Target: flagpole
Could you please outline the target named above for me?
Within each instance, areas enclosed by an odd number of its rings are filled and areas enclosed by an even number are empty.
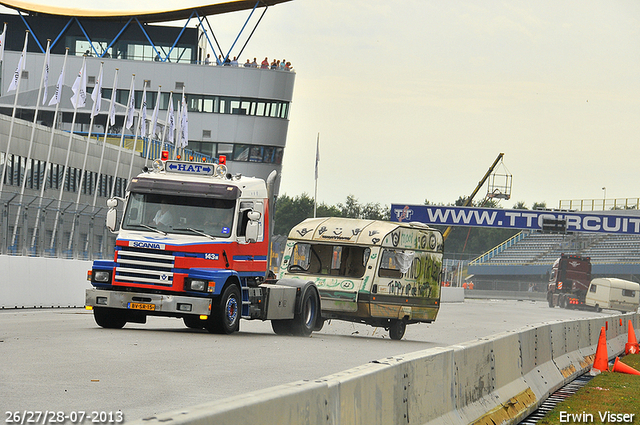
[[[183,84],[182,103],[181,128],[181,143],[183,151],[183,156],[185,151],[185,150],[188,145],[188,109],[186,101],[185,92],[185,88]]]
[[[47,39],[47,46],[44,60],[43,67],[35,109],[27,157],[26,158],[26,164],[29,165],[32,151],[37,120],[40,104],[40,100],[42,95],[42,91],[45,79],[45,74],[48,74],[48,63],[50,44],[51,39]],[[10,246],[16,246],[16,238],[21,211],[27,179],[26,169],[22,182],[14,227]],[[26,246],[23,246],[23,255],[26,255]]]
[[[83,64],[80,72],[76,80],[77,83],[79,77],[80,78],[79,87],[76,87],[76,83],[74,83],[76,90],[72,98],[74,107],[74,112],[72,118],[71,127],[69,133],[69,138],[63,173],[63,178],[59,193],[58,203],[50,247],[52,251],[56,238],[58,224],[61,212],[61,205],[68,172],[68,166],[70,155],[72,142],[74,134],[74,130],[81,93],[86,89],[86,58],[83,58]],[[81,106],[84,106],[85,98],[81,98],[83,103]],[[84,94],[86,98],[86,90]]]
[[[314,218],[316,218],[317,206],[317,192],[318,176],[319,156],[319,134],[318,132],[317,139],[316,153],[315,170],[315,178],[314,199]]]
[[[16,92],[15,94],[11,120],[6,151],[5,159],[0,176],[0,195],[2,194],[6,172],[7,161],[10,150],[17,106],[18,97],[21,79],[21,75],[25,65],[27,45],[28,41],[29,31],[26,31],[24,48],[12,81],[17,79],[15,88]],[[11,85],[9,91],[11,90]]]
[[[176,159],[179,154],[179,150],[181,146],[181,138],[180,140],[181,134],[180,135],[181,127],[180,129],[181,121],[181,111],[182,105],[181,101],[179,102],[178,103],[178,109],[177,111],[179,120],[178,118],[175,123],[175,129],[176,129],[175,133],[174,148],[175,146],[174,152],[175,158],[173,159]]]
[[[95,117],[100,111],[101,105],[101,96],[103,72],[103,68],[104,62],[101,62],[100,69],[98,76],[98,81],[97,81],[92,94],[92,98],[94,102],[90,116],[90,125],[87,138],[83,162],[79,180],[76,201],[76,214],[77,214],[85,178],[85,173],[88,156],[88,152],[91,142],[91,135]],[[72,246],[73,237],[76,225],[76,221],[75,218],[72,222],[72,226],[69,238],[68,246],[67,250],[71,250]]]
[[[115,101],[117,89],[117,84],[118,68],[116,68],[115,73],[112,91],[110,109],[106,121],[105,125],[105,129],[101,154],[97,175],[97,179],[101,182],[101,175],[103,163],[107,137],[107,133],[110,125],[110,123],[112,127],[115,123]],[[94,210],[97,202],[98,184],[96,184],[96,189],[94,190],[94,194],[92,206]]]
[[[35,248],[36,244],[36,240],[39,224],[44,193],[46,187],[47,173],[51,166],[50,161],[57,118],[59,110],[60,102],[64,80],[64,75],[69,48],[66,47],[63,65],[59,79],[56,86],[56,92],[53,99],[57,99],[51,130],[50,138],[43,180],[41,188],[37,213],[32,238],[31,246]],[[51,105],[51,100],[48,104]]]
[[[88,157],[88,152],[90,144],[93,124],[95,116],[100,112],[101,94],[100,92],[94,100],[94,104],[92,108],[90,121],[90,125],[88,133],[87,140],[81,173],[78,192],[76,202],[76,208],[80,202],[80,198],[84,181],[86,165]],[[97,85],[94,87],[94,91],[102,91],[103,66],[104,62],[101,62]],[[92,93],[92,98],[94,97],[94,93]],[[73,236],[73,228],[71,233]]]
[[[138,132],[140,129],[140,135],[144,143],[144,135],[146,132],[146,82],[147,81],[143,80],[143,93],[142,98],[141,107],[138,114],[139,122],[136,126],[133,148],[132,149],[131,158],[128,177],[128,181],[130,181],[132,176],[133,163],[134,163],[138,137],[139,133]]]
[[[132,114],[131,107],[131,102],[134,95],[134,88],[135,74],[132,74],[132,77],[128,102],[126,114],[123,121],[123,126],[121,132],[121,138],[117,157],[116,162],[116,166],[112,185],[110,195],[111,199],[114,195],[118,172],[122,149],[124,146],[124,134],[125,128],[131,128],[127,127],[130,113]]]
[[[167,109],[166,117],[165,122],[165,126],[163,127],[162,140],[162,147],[161,151],[164,151],[165,147],[165,137],[170,123],[169,120],[171,119],[173,123],[173,117],[170,117],[170,110],[171,112],[173,108],[172,102],[173,104],[172,96],[173,92],[171,90],[170,92],[169,103]],[[171,140],[173,140],[172,136],[170,136]],[[172,129],[168,130],[172,132]]]
[[[151,120],[149,131],[149,135],[148,146],[146,155],[145,160],[145,167],[148,163],[151,147],[151,142],[156,135],[157,119],[160,99],[161,91],[161,86],[159,86],[155,105]]]

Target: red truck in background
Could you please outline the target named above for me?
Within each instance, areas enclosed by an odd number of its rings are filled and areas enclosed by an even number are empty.
[[[563,308],[586,308],[585,301],[586,296],[591,280],[591,265],[590,258],[577,255],[563,254],[553,264],[550,277],[548,284],[547,298],[549,307],[559,306]]]

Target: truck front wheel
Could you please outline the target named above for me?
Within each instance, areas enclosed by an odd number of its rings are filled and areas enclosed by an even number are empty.
[[[112,329],[119,329],[123,327],[127,323],[125,312],[121,310],[117,309],[102,307],[94,307],[93,311],[94,313],[94,320],[100,327]]]
[[[223,292],[221,298],[220,303],[215,309],[212,314],[206,322],[205,327],[210,333],[230,334],[239,330],[239,326],[241,311],[242,301],[238,287],[232,284],[226,287]]]

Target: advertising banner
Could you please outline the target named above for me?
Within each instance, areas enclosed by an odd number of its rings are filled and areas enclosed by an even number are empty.
[[[432,225],[486,227],[512,229],[520,229],[543,230],[543,223],[555,225],[557,229],[558,222],[566,223],[566,232],[594,232],[624,234],[640,234],[640,212],[633,210],[623,210],[607,212],[582,212],[539,210],[527,210],[499,209],[468,207],[391,204],[391,221],[400,222],[409,222],[414,221]]]

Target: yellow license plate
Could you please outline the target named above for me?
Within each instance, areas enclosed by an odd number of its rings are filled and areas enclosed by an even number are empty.
[[[151,311],[155,310],[155,304],[139,303],[128,303],[128,308],[131,309],[146,310]]]

